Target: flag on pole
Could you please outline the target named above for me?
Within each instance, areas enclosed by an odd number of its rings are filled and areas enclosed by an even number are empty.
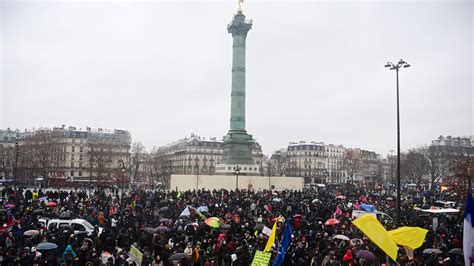
[[[275,241],[276,231],[277,221],[279,220],[275,220],[275,222],[273,226],[272,230],[266,245],[264,251],[269,252]]]
[[[351,222],[355,225],[355,226],[361,230],[369,239],[383,251],[391,258],[396,262],[398,252],[398,248],[396,242],[391,238],[389,234],[383,226],[374,216],[370,215],[364,215]]]
[[[474,262],[474,251],[473,253],[474,245],[474,206],[472,196],[472,189],[471,178],[472,177],[468,176],[468,184],[466,202],[464,214],[463,235],[463,251],[464,255],[465,265],[472,265]]]
[[[272,266],[280,266],[283,264],[286,253],[291,242],[292,232],[291,222],[289,221],[288,221],[285,226],[283,238],[279,247],[279,249],[276,257],[274,261],[273,262]]]
[[[338,206],[337,205],[335,212],[337,215],[341,216],[342,214],[342,212]]]
[[[389,236],[393,240],[399,245],[401,245],[413,250],[420,247],[424,242],[428,230],[418,227],[412,227],[404,226],[394,230],[388,231]]]

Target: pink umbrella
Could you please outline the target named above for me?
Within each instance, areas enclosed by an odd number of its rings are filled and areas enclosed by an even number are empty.
[[[334,218],[330,218],[332,219],[328,219],[325,223],[325,225],[335,225],[340,223],[340,221]]]
[[[5,207],[11,209],[11,208],[15,208],[15,205],[10,203],[6,205],[5,206]]]
[[[57,206],[57,203],[55,202],[51,202],[53,201],[47,203],[48,208],[49,207],[53,207]]]

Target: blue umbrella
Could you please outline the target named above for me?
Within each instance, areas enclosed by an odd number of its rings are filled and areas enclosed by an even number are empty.
[[[41,243],[36,246],[37,249],[40,250],[52,250],[57,248],[58,247],[55,243],[47,242],[43,242],[45,243]]]
[[[361,204],[360,207],[364,210],[368,212],[372,212],[376,211],[375,207],[373,205],[365,204]]]
[[[203,212],[209,212],[209,210],[207,206],[199,206],[197,210],[202,213]]]

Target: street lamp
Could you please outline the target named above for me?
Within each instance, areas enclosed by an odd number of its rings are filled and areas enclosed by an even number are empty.
[[[233,167],[234,173],[236,176],[236,191],[238,188],[238,180],[241,168],[241,167],[237,165],[238,166]]]
[[[323,184],[327,183],[328,172],[327,169],[324,169],[323,171],[324,181],[323,179]]]
[[[385,67],[391,70],[396,70],[396,86],[397,108],[397,226],[401,226],[401,203],[400,186],[401,188],[400,179],[400,123],[399,100],[399,77],[398,72],[401,67],[406,68],[410,67],[410,64],[401,59],[396,65],[388,61]]]
[[[120,169],[122,173],[122,180],[121,189],[122,191],[121,196],[122,194],[121,198],[123,201],[124,193],[124,182],[126,167],[124,162],[123,161],[121,166]]]

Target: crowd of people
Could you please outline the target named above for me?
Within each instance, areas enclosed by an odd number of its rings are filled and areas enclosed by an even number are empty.
[[[378,265],[394,263],[358,229],[351,223],[353,210],[363,203],[369,204],[392,217],[396,218],[396,202],[391,194],[381,191],[374,192],[356,189],[285,191],[212,190],[186,191],[156,191],[132,190],[123,195],[116,189],[76,190],[42,190],[5,188],[1,191],[2,199],[0,238],[0,255],[1,265],[136,265],[131,249],[137,249],[142,255],[142,265],[251,265],[255,252],[265,249],[269,236],[265,229],[270,228],[277,222],[276,240],[271,249],[272,259],[276,256],[285,223],[290,223],[293,229],[290,244],[282,265]],[[462,245],[462,216],[456,215],[439,217],[437,227],[433,228],[433,219],[415,208],[429,208],[433,200],[429,192],[418,192],[414,194],[403,193],[401,224],[429,229],[423,246],[415,250],[413,256],[406,253],[403,248],[399,249],[397,262],[402,265],[463,265],[460,249]],[[72,227],[54,228],[40,222],[43,218],[84,219],[94,227],[93,231],[88,233],[77,233]],[[210,226],[203,221],[210,217],[219,217],[219,226]],[[396,228],[394,221],[385,220],[386,229]],[[326,220],[336,218],[338,223],[326,225]]]

